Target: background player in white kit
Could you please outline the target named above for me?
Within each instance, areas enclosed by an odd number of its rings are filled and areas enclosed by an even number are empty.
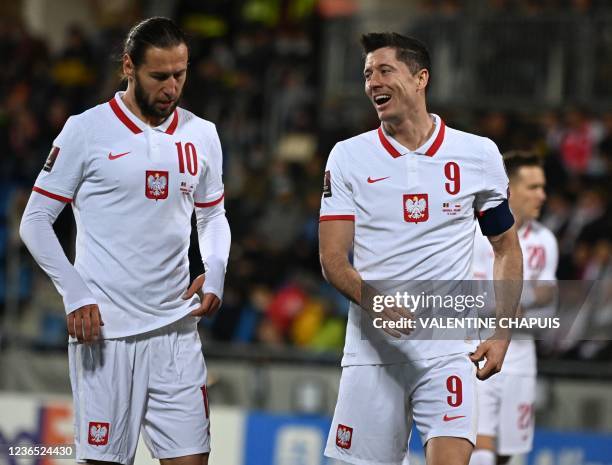
[[[207,464],[210,447],[206,371],[197,328],[198,317],[216,311],[220,305],[230,244],[230,233],[223,204],[222,152],[214,125],[177,106],[186,80],[189,52],[183,32],[168,18],[152,18],[135,25],[126,38],[122,63],[128,90],[118,93],[110,100],[66,121],[36,182],[19,230],[32,255],[53,281],[63,298],[68,318],[70,375],[74,401],[77,461],[132,464],[141,430],[152,455],[165,464],[196,465]],[[76,257],[74,266],[68,262],[51,226],[67,202],[72,204],[77,226]],[[188,251],[194,205],[196,210],[199,244],[206,274],[189,285]]]
[[[372,309],[365,305],[362,309],[362,284],[368,280],[470,280],[475,223],[474,214],[478,212],[480,227],[490,237],[496,252],[496,277],[516,283],[504,310],[514,315],[520,294],[523,261],[506,196],[508,182],[499,152],[493,141],[446,127],[440,116],[427,113],[425,95],[430,73],[430,59],[426,48],[418,41],[394,33],[363,35],[365,91],[381,120],[381,127],[336,144],[330,155],[326,168],[320,218],[320,258],[325,277],[351,301],[338,400],[325,454],[353,464],[400,464],[405,459],[413,418],[419,430],[429,465],[467,465],[476,437],[476,374],[483,379],[500,370],[508,343],[507,333],[483,342],[470,359],[475,343],[465,340],[391,340],[374,336],[361,316]],[[377,316],[396,321],[403,314],[389,308]],[[477,372],[472,361],[487,358],[485,366]],[[347,259],[352,248],[354,255],[353,265]],[[401,333],[389,328],[389,334],[399,337]]]
[[[505,358],[503,371],[491,379],[478,383],[479,416],[477,444],[469,465],[490,465],[508,463],[513,455],[528,453],[532,447],[534,428],[534,407],[536,383],[536,350],[534,340],[529,335],[521,334],[512,338]],[[514,151],[504,154],[504,161],[510,181],[510,206],[515,218],[524,259],[523,272],[525,281],[520,305],[524,316],[536,316],[535,311],[542,316],[554,306],[556,272],[558,261],[558,248],[556,239],[551,231],[537,221],[545,198],[545,176],[540,157],[528,152]],[[477,233],[474,249],[474,279],[493,280],[493,251],[489,243],[482,235]]]

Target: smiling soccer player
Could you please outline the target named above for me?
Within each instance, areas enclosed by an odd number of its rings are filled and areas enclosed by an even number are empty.
[[[364,280],[470,280],[476,213],[482,232],[489,237],[496,252],[496,275],[519,283],[509,299],[512,313],[517,307],[522,276],[522,256],[507,199],[508,181],[499,151],[493,141],[447,127],[442,118],[427,111],[426,93],[431,71],[429,53],[420,41],[392,33],[374,33],[363,36],[365,90],[382,124],[376,129],[335,144],[326,166],[320,216],[320,258],[324,274],[330,283],[351,300],[338,399],[325,454],[353,464],[401,464],[407,455],[407,446],[413,420],[420,432],[428,465],[467,465],[476,439],[476,376],[484,379],[499,371],[509,342],[507,335],[499,334],[479,345],[462,341],[430,340],[408,340],[395,343],[386,338],[368,336],[361,326],[363,312],[372,313],[361,293]],[[390,309],[373,315],[396,320],[405,316]],[[486,357],[486,365],[476,373],[473,361]],[[400,331],[386,329],[391,335],[400,336]],[[348,257],[352,248],[354,259],[351,265]]]

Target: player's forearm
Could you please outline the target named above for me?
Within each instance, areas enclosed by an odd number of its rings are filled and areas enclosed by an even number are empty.
[[[515,226],[500,236],[497,241],[492,241],[495,256],[494,263],[494,281],[496,300],[496,314],[498,319],[503,318],[511,318],[516,316],[521,296],[523,281],[523,260],[521,250],[516,233]]]
[[[361,296],[362,280],[360,275],[350,263],[347,257],[340,254],[325,254],[321,253],[320,258],[323,274],[326,280],[347,298],[356,303],[361,304]]]
[[[66,313],[69,313],[85,305],[95,304],[96,301],[79,274],[66,257],[54,231],[52,225],[64,206],[61,202],[33,193],[24,212],[20,226],[20,235],[24,243],[38,264],[52,280],[56,288],[63,298]]]
[[[219,212],[214,216],[210,217],[204,209],[196,209],[198,235],[200,251],[205,270],[205,282],[203,288],[203,293],[213,293],[222,300],[225,276],[229,255],[231,243],[231,231],[224,210]]]

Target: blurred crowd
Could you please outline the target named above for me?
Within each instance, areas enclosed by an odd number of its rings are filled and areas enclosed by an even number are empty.
[[[318,259],[317,229],[323,167],[334,142],[376,126],[375,114],[357,127],[325,127],[321,125],[320,58],[323,46],[314,2],[299,2],[303,7],[269,12],[232,9],[234,17],[221,24],[194,11],[191,2],[179,2],[175,17],[192,35],[190,70],[182,106],[217,124],[223,146],[227,212],[233,239],[223,307],[214,319],[201,322],[206,336],[215,340],[337,351],[343,346],[347,302],[322,279]],[[0,75],[0,176],[4,186],[0,191],[0,317],[36,348],[61,347],[65,344],[64,314],[61,300],[20,243],[17,232],[20,217],[34,181],[54,140],[68,116],[109,99],[122,85],[119,79],[117,57],[126,28],[106,27],[92,34],[75,25],[66,29],[63,47],[55,53],[20,22],[0,20],[0,54],[3,58],[3,71]],[[493,138],[502,151],[519,148],[535,150],[544,157],[548,179],[548,200],[541,220],[558,236],[561,254],[559,279],[611,279],[612,271],[611,175],[612,171],[612,113],[594,113],[584,107],[569,107],[554,111],[530,112],[470,112],[468,119],[449,108],[435,109],[449,125]],[[69,207],[65,209],[54,227],[69,257],[73,255],[74,224]],[[202,271],[194,235],[190,254],[193,276]],[[585,356],[598,357],[606,353],[605,344]],[[439,2],[441,8],[458,2]]]
[[[467,12],[473,13],[478,12],[489,15],[497,15],[518,14],[526,16],[553,14],[581,14],[592,15],[609,9],[609,3],[605,0],[490,0],[479,2],[473,2],[462,0],[422,0],[419,7],[424,11],[438,14],[449,15]]]

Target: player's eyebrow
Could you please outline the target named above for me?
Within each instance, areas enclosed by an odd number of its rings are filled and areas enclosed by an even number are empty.
[[[182,68],[182,69],[170,72],[155,71],[151,71],[150,70],[149,75],[155,78],[162,79],[166,79],[171,76],[174,75],[180,75],[185,73],[187,69],[188,68]]]
[[[369,74],[372,74],[372,69],[382,69],[387,68],[393,71],[397,69],[396,67],[387,63],[381,63],[376,65],[370,66],[366,66],[363,71],[363,76],[367,78]]]
[[[365,76],[365,74],[372,71],[372,69],[381,69],[386,67],[391,69],[393,70],[397,69],[391,64],[385,63],[378,63],[380,64],[370,65],[365,67],[363,72]]]

